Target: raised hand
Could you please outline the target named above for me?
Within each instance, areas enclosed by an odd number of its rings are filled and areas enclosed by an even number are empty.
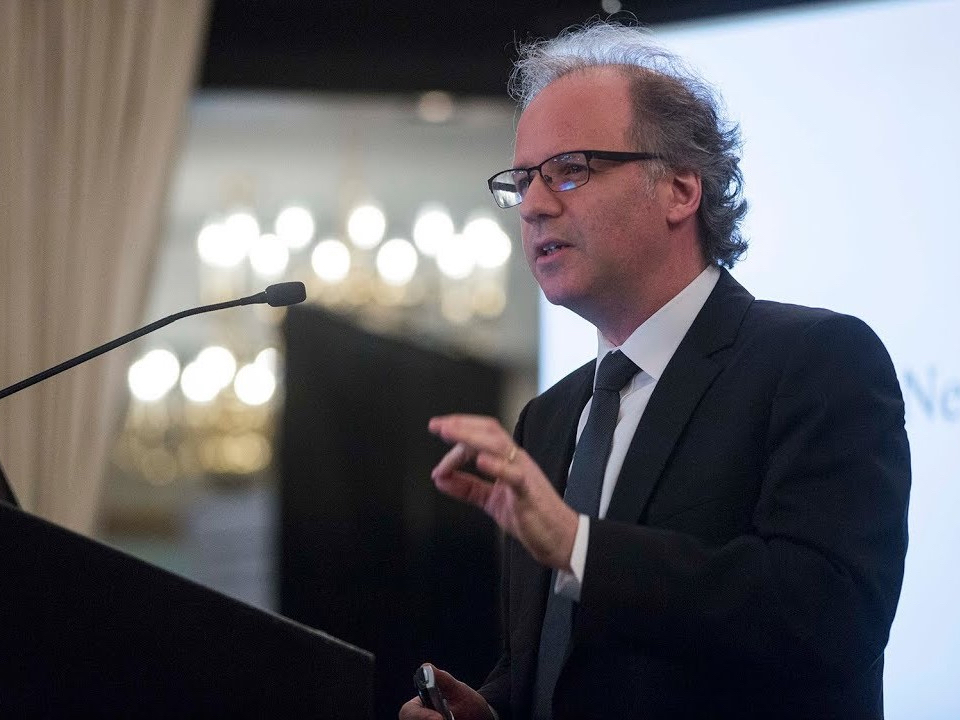
[[[578,514],[566,504],[531,457],[515,444],[511,436],[493,417],[461,414],[435,417],[429,421],[429,430],[453,446],[430,473],[434,483],[440,491],[481,508],[502,528],[521,542],[539,563],[561,570],[568,570],[578,523]],[[462,469],[471,463],[486,477],[482,477]]]

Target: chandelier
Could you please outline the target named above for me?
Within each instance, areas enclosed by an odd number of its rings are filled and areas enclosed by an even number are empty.
[[[470,327],[497,319],[507,305],[507,278],[513,243],[498,222],[481,210],[456,220],[440,203],[422,203],[407,234],[387,236],[388,217],[376,201],[353,205],[335,225],[336,232],[318,236],[316,214],[304,205],[289,204],[271,217],[258,216],[252,209],[235,209],[209,217],[196,232],[196,250],[204,302],[218,302],[258,288],[265,282],[282,278],[304,280],[310,302],[348,316],[359,324],[382,333],[411,334],[448,344],[471,334]],[[262,474],[270,468],[283,358],[275,332],[285,309],[259,308],[243,315],[219,314],[211,316],[217,341],[186,351],[157,346],[146,349],[130,366],[127,377],[131,400],[113,455],[116,468],[153,485],[168,485],[185,478],[211,478],[232,482]]]

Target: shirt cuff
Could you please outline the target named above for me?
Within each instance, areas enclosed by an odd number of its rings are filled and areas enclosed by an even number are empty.
[[[577,531],[570,559],[571,571],[558,570],[553,591],[573,601],[579,602],[584,574],[589,536],[589,516],[581,514],[579,518]]]

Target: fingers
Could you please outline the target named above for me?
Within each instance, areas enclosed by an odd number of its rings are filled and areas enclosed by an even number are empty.
[[[493,418],[473,415],[451,415],[432,418],[429,424],[429,430],[455,445],[436,466],[432,475],[435,480],[439,477],[472,462],[483,472],[493,478],[504,477],[508,482],[522,478],[522,473],[510,472],[521,452],[509,433]]]
[[[445,696],[454,715],[459,720],[493,720],[493,716],[487,701],[475,690],[448,673],[434,666],[434,673],[438,686]]]
[[[447,474],[464,466],[475,460],[477,453],[464,443],[458,442],[449,450],[435,467],[432,473],[432,477],[436,478]]]
[[[469,473],[456,470],[444,475],[434,476],[434,483],[439,491],[482,509],[486,508],[493,489],[493,485]]]
[[[441,690],[448,694],[459,684],[459,681],[449,673],[439,668],[431,663],[437,683]]]
[[[505,480],[511,483],[523,477],[523,464],[520,458],[520,450],[514,445],[512,450],[505,455],[497,453],[483,452],[479,453],[475,459],[476,467],[484,473],[492,477]],[[513,460],[509,459],[512,454]]]
[[[503,483],[511,487],[518,498],[526,495],[526,483],[523,469],[517,462],[511,463],[501,456],[482,453],[476,456],[475,463],[476,467],[486,478],[482,478],[460,469],[458,459],[464,453],[451,451],[432,471],[431,476],[437,488],[447,494],[485,509],[496,483]]]
[[[437,712],[423,707],[419,697],[415,697],[404,704],[399,711],[399,720],[436,720],[439,718],[442,720],[442,716]]]
[[[429,422],[428,429],[450,443],[462,442],[479,452],[485,452],[506,457],[510,455],[515,445],[511,436],[495,419],[484,416],[460,414],[434,417]]]

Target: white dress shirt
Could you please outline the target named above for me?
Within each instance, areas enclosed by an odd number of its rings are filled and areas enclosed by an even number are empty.
[[[611,451],[605,470],[598,514],[599,518],[605,517],[626,455],[645,408],[661,375],[718,281],[721,273],[716,266],[708,266],[700,275],[633,332],[619,349],[641,369],[622,390],[617,424],[614,433]],[[580,515],[577,533],[570,560],[571,572],[558,571],[554,591],[579,602],[588,548],[590,518],[586,515]],[[618,349],[609,343],[598,331],[598,352],[596,367],[608,352]],[[578,441],[587,421],[592,402],[592,397],[582,410],[577,432]]]

